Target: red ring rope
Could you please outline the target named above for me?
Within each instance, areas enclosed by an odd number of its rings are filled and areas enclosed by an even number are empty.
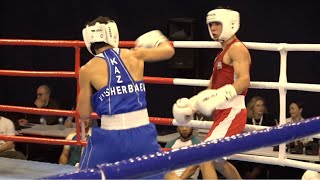
[[[0,70],[0,76],[10,76],[33,77],[49,77],[72,78],[78,78],[80,66],[80,48],[85,46],[84,41],[72,40],[36,40],[14,39],[0,39],[0,45],[19,46],[38,46],[61,47],[71,47],[75,48],[75,71],[34,71],[12,70]],[[66,145],[64,144],[77,145],[84,145],[87,143],[80,140],[80,127],[79,120],[77,112],[68,110],[46,109],[29,107],[15,106],[4,105],[0,105],[0,111],[25,113],[43,115],[71,116],[74,116],[76,120],[76,128],[77,140],[73,141],[54,139],[45,138],[27,137],[20,137],[12,136],[0,135],[0,139],[12,141],[27,142],[49,144]],[[173,84],[174,78],[150,77],[144,77],[144,81],[147,83],[160,84]],[[166,125],[172,125],[172,118],[149,117],[150,122],[157,124]],[[120,47],[128,47],[126,48],[134,47],[134,41],[121,41],[119,44]],[[99,118],[96,113],[92,113],[91,118],[93,119],[97,119]],[[79,87],[77,84],[77,98],[79,91]]]

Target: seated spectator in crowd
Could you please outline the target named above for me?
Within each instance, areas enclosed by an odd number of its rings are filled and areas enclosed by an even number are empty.
[[[247,105],[247,124],[250,124],[258,126],[276,126],[277,122],[275,118],[270,114],[269,114],[265,105],[265,99],[260,96],[254,96],[249,102]],[[247,162],[238,162],[236,165],[239,171],[239,172],[244,179],[265,179],[267,178],[268,170],[268,166],[264,164],[255,163]]]
[[[34,105],[38,108],[57,109],[59,109],[59,106],[56,101],[51,98],[51,90],[48,85],[40,85],[37,89],[37,97],[35,101],[34,100]],[[27,115],[27,117],[18,120],[20,126],[23,126],[27,124],[28,123],[35,123],[39,124],[40,122],[40,118],[41,116],[37,115],[33,115],[29,114],[31,115]],[[51,116],[43,115],[43,116],[46,121],[47,125],[51,125],[58,124],[58,116]]]
[[[181,135],[177,138],[171,141],[166,144],[165,148],[178,148],[191,145],[197,144],[201,143],[201,140],[194,135],[193,134],[193,129],[192,127],[180,126],[176,128],[179,133]],[[199,174],[199,169],[197,165],[193,165],[195,166],[190,166],[186,168],[177,169],[170,174],[174,175],[175,174],[176,175],[176,179],[197,179]]]
[[[65,119],[64,124],[66,128],[72,128],[73,126],[73,121],[74,117],[73,116],[69,116]]]
[[[0,140],[0,157],[3,157],[17,159],[21,159],[25,160],[27,158],[20,152],[15,150],[14,147],[14,142],[12,141],[6,141]],[[14,136],[15,134],[15,128],[13,122],[9,119],[6,118],[2,116],[0,116],[0,134],[3,135],[9,135]]]
[[[301,103],[294,101],[290,103],[289,108],[290,117],[286,119],[286,123],[296,123],[301,121],[305,119],[302,116],[303,109],[303,105]]]
[[[260,96],[254,96],[249,102],[247,105],[247,116],[248,116],[247,120],[247,124],[257,125],[262,126],[275,126],[277,125],[277,121],[270,113],[269,114],[265,105],[265,99]]]
[[[83,148],[80,146],[68,145],[64,145],[64,147],[61,155],[59,159],[59,164],[68,164],[74,166],[78,163],[79,163],[82,151]],[[87,139],[90,135],[91,137],[91,120],[89,119],[85,120],[84,121],[86,137]],[[69,134],[66,139],[67,140],[76,140],[76,132]]]
[[[286,123],[297,123],[304,120],[303,115],[302,117],[303,109],[303,104],[299,102],[295,101],[294,101],[290,103],[289,108],[290,117],[286,119]],[[305,138],[299,139],[294,141],[289,144],[290,152],[290,153],[297,154],[302,154],[303,152],[303,145],[306,145],[308,142],[313,141],[313,138],[309,138],[307,137]]]
[[[286,119],[286,123],[297,123],[304,120],[303,115],[302,117],[303,109],[303,104],[295,101],[290,103],[289,108],[290,117]],[[298,140],[301,141],[305,144],[308,142],[314,140],[311,138],[305,138]]]
[[[59,158],[62,150],[62,146],[53,145],[47,144],[40,144],[30,143],[32,144],[28,144],[28,160],[43,162],[56,163],[58,163]],[[51,94],[52,96],[52,91],[48,85],[44,84],[42,85],[41,85],[37,88],[36,93],[37,97],[33,103],[36,108],[57,109],[60,107],[54,99],[52,99]],[[33,123],[38,124],[40,123],[40,119],[42,116],[44,120],[45,119],[47,125],[51,125],[58,124],[59,122],[59,116],[41,115],[26,114],[24,118],[18,120],[19,126],[25,126],[29,123]]]

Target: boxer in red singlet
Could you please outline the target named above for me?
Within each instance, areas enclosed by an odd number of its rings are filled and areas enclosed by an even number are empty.
[[[247,113],[245,105],[245,96],[250,83],[250,69],[251,59],[248,49],[237,38],[235,34],[238,30],[240,26],[240,16],[238,12],[230,9],[213,9],[207,15],[207,22],[209,33],[212,39],[221,42],[222,50],[215,59],[212,73],[208,89],[201,92],[189,99],[183,98],[177,100],[173,107],[173,114],[175,119],[180,123],[184,123],[190,120],[195,112],[199,112],[205,115],[211,115],[215,110],[214,117],[214,122],[204,142],[234,135],[242,132],[246,123]],[[217,176],[214,167],[227,178],[232,179],[242,179],[234,166],[223,158],[217,160],[204,163],[201,166],[201,170],[205,179],[216,179]]]

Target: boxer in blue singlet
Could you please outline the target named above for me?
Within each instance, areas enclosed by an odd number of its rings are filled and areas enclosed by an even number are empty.
[[[95,56],[80,69],[79,84],[80,82],[80,91],[77,104],[77,109],[81,119],[85,119],[89,118],[92,111],[96,112],[101,118],[101,128],[93,128],[91,137],[82,155],[80,162],[80,169],[95,168],[98,164],[115,162],[146,154],[154,153],[162,150],[157,142],[157,132],[154,125],[149,122],[146,99],[145,85],[143,80],[144,64],[145,61],[157,61],[169,59],[174,55],[174,49],[165,36],[158,30],[151,31],[141,36],[136,40],[134,49],[128,49],[118,48],[119,40],[118,30],[116,23],[107,17],[99,17],[85,26],[82,32],[85,43],[88,51]],[[92,86],[97,92],[92,94]]]

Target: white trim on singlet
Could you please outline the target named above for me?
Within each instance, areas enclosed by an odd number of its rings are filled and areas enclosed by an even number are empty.
[[[242,108],[236,107],[235,108],[231,108],[231,110],[228,115],[224,120],[220,122],[218,126],[216,126],[214,130],[213,130],[210,135],[206,140],[205,138],[205,142],[218,139],[225,137],[225,136],[229,130],[229,129],[234,121],[236,116],[241,112]]]
[[[120,56],[120,49],[118,48],[114,48],[110,49],[113,54],[114,54],[116,58],[118,58],[120,64],[124,70],[127,75],[133,86],[137,83],[136,82],[133,78],[124,64]],[[100,57],[106,60],[107,61],[108,69],[108,77],[109,75],[108,83],[108,87],[110,87],[111,81],[111,75],[110,75],[112,71],[110,62],[110,58],[107,56],[106,51],[103,52],[95,56]],[[137,96],[137,100],[140,105],[141,107],[143,103],[141,102],[140,97],[138,92],[135,92]],[[108,107],[110,114],[112,110],[111,107],[111,96],[109,96],[109,104],[108,102],[109,109]]]
[[[116,56],[118,57],[119,61],[123,68],[126,72],[128,76],[131,81],[131,82],[133,86],[136,82],[128,71],[126,67],[123,63],[122,60],[119,55],[119,51],[118,50],[118,54],[116,53],[115,53],[114,49],[110,49],[112,50],[111,53],[112,51],[115,55]],[[142,102],[140,101],[140,97],[138,92],[135,91],[135,92],[137,96],[138,104],[139,102],[140,106],[142,106]],[[115,48],[117,49],[119,50],[119,48]]]
[[[109,76],[108,83],[108,87],[110,87],[111,79],[111,75],[110,75],[112,70],[111,69],[110,60],[108,56],[107,56],[105,51],[104,50],[103,54],[106,59],[107,57],[107,62],[106,60],[108,67],[108,78]],[[108,102],[109,109],[109,113],[111,113],[111,96],[108,97],[109,101],[108,99],[109,104]]]
[[[86,165],[82,163],[81,165],[80,163],[80,169],[83,169],[83,166],[85,166],[84,170],[85,169],[87,169],[89,164],[91,154],[92,150],[92,144],[91,140],[87,142],[90,142],[91,146],[90,147],[90,151],[87,147],[86,153],[84,154],[83,161],[86,162]],[[87,161],[86,159],[87,157]]]
[[[91,159],[92,148],[93,148],[92,142],[90,139],[90,146],[91,144],[90,148],[91,146],[89,153],[87,163],[86,170],[88,168],[89,162]]]
[[[132,77],[130,73],[129,73],[127,69],[123,63],[122,60],[118,54],[116,53],[115,52],[112,48],[111,51],[111,52],[115,54],[114,55],[118,58],[121,65],[125,71],[129,78],[132,84],[134,85],[134,81],[135,82]]]

